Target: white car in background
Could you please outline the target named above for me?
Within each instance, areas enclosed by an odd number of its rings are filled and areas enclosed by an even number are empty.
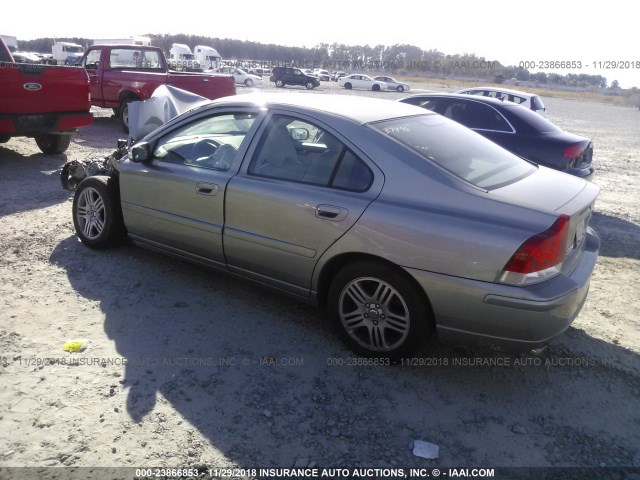
[[[375,91],[387,90],[387,85],[385,82],[377,81],[367,75],[354,74],[339,78],[338,85],[347,89],[363,89]]]
[[[508,101],[519,104],[528,108],[531,110],[544,116],[546,109],[542,101],[538,95],[531,93],[521,91],[492,87],[476,87],[474,88],[469,88],[453,92],[457,94],[463,94],[478,95],[495,98],[499,100]]]
[[[377,81],[383,82],[387,84],[388,90],[395,90],[399,92],[409,91],[410,87],[408,84],[400,82],[391,77],[383,76],[377,76],[373,78],[376,82]]]
[[[326,70],[317,68],[313,70],[313,74],[317,76],[321,81],[330,81],[330,73]]]
[[[252,87],[256,84],[262,84],[262,78],[263,77],[248,73],[242,69],[235,67],[230,67],[221,67],[213,71],[216,73],[227,74],[233,75],[236,84],[243,84],[248,87]]]

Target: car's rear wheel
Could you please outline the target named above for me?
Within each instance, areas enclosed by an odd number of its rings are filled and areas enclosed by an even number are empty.
[[[11,137],[10,135],[2,134],[0,134],[0,143],[5,143],[9,141]]]
[[[275,83],[276,87],[281,88],[285,86],[285,82],[280,79],[279,79],[275,81]]]
[[[328,307],[345,342],[355,351],[363,355],[396,358],[408,354],[422,341],[426,340],[431,329],[432,322],[429,309],[423,296],[404,271],[381,263],[359,262],[344,267],[336,276],[330,287],[328,294]]]
[[[401,93],[404,91],[404,87],[400,85],[399,85],[396,90]]]
[[[70,144],[71,140],[71,135],[55,134],[43,134],[35,137],[36,143],[42,152],[46,154],[60,154],[66,151]]]
[[[348,82],[344,84],[344,88],[347,89],[352,89],[352,84]]]
[[[376,84],[375,84],[372,86],[372,90],[375,91],[380,91],[380,86]]]
[[[246,79],[244,83],[246,87],[253,87],[254,83],[252,79]]]
[[[310,90],[314,88],[315,86],[316,85],[312,82],[307,82],[306,84],[306,88]]]
[[[113,177],[99,176],[93,176],[83,180],[78,187],[74,197],[72,209],[74,226],[77,234],[81,241],[89,247],[98,249],[105,248],[115,245],[124,235],[124,226],[118,197],[116,193],[116,189],[112,182],[116,182]]]

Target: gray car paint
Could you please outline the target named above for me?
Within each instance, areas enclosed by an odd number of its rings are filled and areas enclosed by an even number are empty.
[[[376,172],[374,184],[365,194],[355,194],[247,175],[247,167],[267,117],[260,117],[240,150],[234,168],[219,178],[179,175],[172,190],[177,198],[165,201],[155,185],[163,173],[157,164],[134,164],[126,159],[119,165],[125,225],[134,238],[188,258],[224,268],[253,279],[315,301],[322,297],[322,271],[334,258],[365,253],[407,270],[422,288],[435,314],[436,327],[449,339],[486,340],[508,346],[536,346],[563,331],[574,318],[584,300],[598,249],[598,239],[591,231],[567,261],[562,275],[527,288],[497,284],[496,280],[505,263],[526,239],[548,228],[560,212],[572,215],[572,230],[587,219],[599,189],[586,181],[540,167],[532,176],[490,193],[468,184],[370,127],[366,123],[405,116],[430,115],[421,108],[384,100],[291,94],[271,97],[247,95],[219,100],[191,115],[205,115],[221,107],[271,109],[306,118],[325,126],[351,147]],[[199,181],[215,183],[221,190],[214,198],[215,212],[196,219],[191,211],[199,211],[197,193],[186,192]],[[148,207],[185,218],[168,227],[152,214],[146,216],[126,205],[139,205],[145,196]],[[315,214],[318,204],[336,205],[349,211],[341,222],[319,219]],[[169,129],[185,121],[183,116],[167,124]],[[144,139],[153,143],[159,136],[158,132]],[[204,251],[193,248],[193,243],[205,245]],[[197,228],[201,220],[207,228]]]

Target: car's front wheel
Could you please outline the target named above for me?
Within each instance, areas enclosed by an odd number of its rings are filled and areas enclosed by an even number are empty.
[[[244,83],[246,87],[253,87],[254,83],[252,79],[246,79]]]
[[[372,86],[372,90],[375,91],[380,91],[380,86],[377,84],[375,84]]]
[[[396,90],[401,93],[404,91],[404,87],[401,85],[399,85]]]
[[[74,227],[78,236],[82,242],[90,247],[100,249],[115,245],[124,236],[124,228],[119,201],[114,184],[115,178],[103,176],[93,176],[82,180],[75,193],[72,209]]]
[[[280,79],[279,79],[275,81],[276,88],[277,87],[281,88],[285,86],[285,82]]]
[[[432,322],[430,311],[424,297],[404,271],[381,263],[359,262],[344,267],[336,276],[328,292],[328,308],[345,342],[355,351],[363,355],[396,358],[409,354],[421,341],[426,341],[431,330]]]

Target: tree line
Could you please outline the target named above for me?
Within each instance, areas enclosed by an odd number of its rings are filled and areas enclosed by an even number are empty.
[[[489,81],[499,83],[515,79],[520,82],[530,82],[542,85],[555,85],[582,88],[607,88],[607,79],[601,75],[545,73],[541,72],[532,73],[528,69],[510,65],[502,65],[499,61],[477,56],[471,53],[448,55],[435,49],[425,50],[409,44],[383,45],[349,45],[338,43],[322,43],[313,47],[295,47],[233,39],[181,34],[146,34],[151,40],[152,45],[157,46],[168,52],[172,43],[183,43],[192,48],[196,45],[208,45],[218,50],[224,60],[249,61],[267,66],[290,65],[306,68],[322,68],[330,70],[385,72],[417,76],[467,79]],[[20,50],[50,53],[54,38],[40,38],[35,40],[18,41]],[[92,44],[92,39],[72,37],[56,39],[80,44],[86,48]]]

